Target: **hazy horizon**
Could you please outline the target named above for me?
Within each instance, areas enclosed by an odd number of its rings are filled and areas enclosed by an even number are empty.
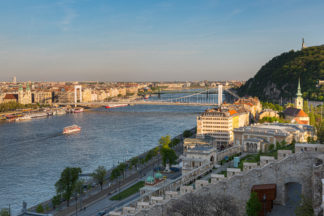
[[[13,76],[17,76],[17,81],[80,81],[135,82],[148,80],[163,81],[238,80],[248,80],[268,61],[275,56],[293,49],[298,51],[301,47],[301,39],[305,38],[306,47],[324,44],[324,2],[317,0],[311,2],[304,0],[268,1],[252,0],[247,2],[211,0],[197,1],[192,0],[164,1],[151,1],[147,0],[137,1],[115,1],[61,0],[57,1],[45,0],[25,1],[14,0],[0,2],[0,81],[10,81]]]

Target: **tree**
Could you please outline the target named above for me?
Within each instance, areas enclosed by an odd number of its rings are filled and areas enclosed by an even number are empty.
[[[61,202],[62,197],[61,194],[56,194],[58,195],[53,196],[52,201],[53,208],[55,209]]]
[[[85,184],[84,180],[78,180],[76,183],[73,193],[75,194],[76,203],[77,201],[78,194],[81,197],[80,202],[80,208],[82,208],[82,202],[81,204],[82,199],[82,196],[84,192],[84,184]]]
[[[98,184],[100,185],[102,191],[102,187],[105,180],[106,174],[107,176],[107,171],[103,166],[99,166],[92,174],[91,176],[93,177],[93,178],[97,183]]]
[[[183,199],[179,199],[173,202],[171,206],[167,210],[167,215],[174,216],[176,215],[179,216],[234,216],[238,215],[236,206],[231,203],[233,203],[231,198],[227,196],[213,196],[210,194],[206,195],[200,195],[192,193],[185,195]]]
[[[170,135],[168,135],[164,137],[162,136],[159,141],[160,146],[162,146],[169,145],[171,141],[171,139]]]
[[[306,113],[309,113],[309,108],[308,101],[306,100],[304,100],[303,109]]]
[[[1,208],[0,215],[1,216],[10,216],[9,209],[5,208],[3,208],[2,210]]]
[[[58,194],[62,194],[62,196],[67,202],[67,206],[69,206],[69,202],[76,185],[77,182],[79,178],[79,174],[81,174],[81,168],[72,167],[68,167],[64,169],[59,180],[55,183],[56,190]]]
[[[190,137],[194,134],[189,130],[185,130],[183,133],[183,137],[186,138]]]
[[[42,205],[40,204],[39,204],[36,209],[36,212],[39,213],[44,213],[44,209]]]
[[[246,206],[246,214],[249,216],[258,216],[260,211],[262,210],[262,205],[257,196],[257,193],[255,192],[251,192],[250,198],[247,203]]]
[[[301,201],[297,207],[296,208],[295,212],[296,216],[314,216],[314,211],[312,205],[312,201],[311,199],[307,199],[303,196],[301,196]]]
[[[169,165],[175,164],[176,160],[177,160],[177,156],[174,150],[167,146],[163,146],[161,149],[161,153],[163,166],[166,166],[166,164],[171,164]]]

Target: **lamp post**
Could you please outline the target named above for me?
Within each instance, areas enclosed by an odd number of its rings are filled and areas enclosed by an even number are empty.
[[[264,207],[263,205],[264,212],[264,216],[266,216],[266,194],[263,195],[263,199]]]

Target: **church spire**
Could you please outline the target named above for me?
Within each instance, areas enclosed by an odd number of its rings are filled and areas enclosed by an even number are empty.
[[[298,83],[297,94],[296,95],[297,97],[301,97],[302,96],[300,84],[300,79],[299,77]]]

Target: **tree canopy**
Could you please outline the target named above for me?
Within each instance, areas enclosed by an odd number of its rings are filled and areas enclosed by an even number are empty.
[[[324,86],[317,86],[319,80],[324,80],[324,45],[320,46],[315,46],[296,51],[291,50],[273,58],[260,69],[253,78],[249,79],[239,90],[239,94],[242,96],[246,95],[257,96],[263,100],[271,100],[290,99],[295,97],[299,78],[301,79],[301,87],[304,99],[317,100],[324,101]]]
[[[250,198],[247,203],[246,206],[246,212],[247,216],[258,216],[260,211],[262,210],[262,205],[257,196],[257,193],[253,192],[252,192],[250,196]]]
[[[102,191],[103,182],[104,183],[107,172],[108,171],[104,168],[106,167],[100,166],[92,173],[93,180],[94,179],[100,186]]]
[[[60,179],[56,182],[55,186],[56,188],[57,194],[62,194],[62,196],[67,202],[67,206],[69,206],[69,202],[73,192],[74,192],[76,185],[77,182],[82,171],[81,168],[77,167],[67,167],[62,171]]]

